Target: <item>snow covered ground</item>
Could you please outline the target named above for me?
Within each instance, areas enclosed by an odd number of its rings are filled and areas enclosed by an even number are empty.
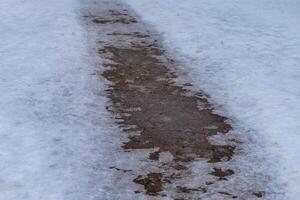
[[[0,200],[72,200],[119,199],[121,195],[126,197],[127,193],[126,187],[131,187],[131,180],[124,185],[117,171],[108,167],[115,166],[117,162],[122,164],[121,147],[120,133],[111,120],[105,108],[106,104],[104,81],[95,75],[95,71],[101,69],[101,66],[97,66],[94,59],[88,51],[86,34],[79,17],[80,3],[76,0],[61,0],[57,1],[39,0],[2,0],[0,6],[0,95]],[[128,166],[130,155],[125,160]],[[134,191],[128,190],[129,196]]]
[[[61,200],[130,199],[137,198],[131,188],[138,187],[132,183],[132,177],[127,177],[122,173],[109,168],[115,166],[131,169],[143,165],[137,163],[146,153],[122,153],[121,140],[125,139],[111,120],[105,108],[107,100],[104,92],[105,82],[97,77],[95,72],[102,69],[91,53],[87,33],[79,18],[79,10],[89,2],[96,6],[92,1],[64,0],[57,1],[35,0],[1,0],[0,5],[0,134],[0,200]],[[165,45],[184,63],[180,70],[188,75],[198,88],[205,90],[220,107],[220,111],[224,112],[233,119],[236,127],[241,127],[241,134],[253,134],[254,144],[258,144],[253,155],[267,156],[268,162],[252,163],[251,168],[257,170],[277,172],[276,184],[287,192],[285,199],[296,200],[300,194],[300,122],[300,11],[300,0],[184,0],[122,0],[130,5],[162,34]],[[139,199],[145,199],[141,193]]]
[[[267,156],[268,161],[260,163],[252,163],[253,169],[261,167],[266,171],[277,171],[276,185],[285,191],[285,199],[295,200],[299,199],[300,189],[300,90],[300,1],[292,0],[190,0],[183,1],[173,0],[122,0],[131,6],[144,20],[153,25],[162,36],[165,45],[185,63],[180,69],[184,72],[188,72],[188,76],[192,79],[195,85],[208,93],[217,104],[221,106],[221,110],[234,119],[235,126],[244,127],[245,133],[249,132],[259,145],[254,154]]]

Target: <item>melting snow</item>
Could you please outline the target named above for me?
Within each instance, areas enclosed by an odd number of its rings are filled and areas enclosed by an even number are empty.
[[[185,63],[180,70],[187,72],[189,76],[197,86],[207,92],[218,105],[222,106],[220,110],[227,113],[235,121],[235,125],[254,139],[253,145],[259,144],[252,155],[265,155],[266,161],[257,160],[252,166],[254,171],[263,168],[262,172],[274,171],[278,173],[275,181],[277,185],[275,190],[285,190],[285,199],[297,200],[300,194],[300,108],[300,22],[300,2],[296,0],[208,0],[188,0],[184,1],[170,0],[123,0],[134,8],[144,20],[153,25],[162,36],[166,46]]]

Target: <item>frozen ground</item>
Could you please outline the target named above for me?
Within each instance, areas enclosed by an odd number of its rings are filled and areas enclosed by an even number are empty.
[[[243,137],[252,138],[254,147],[244,147],[252,150],[252,160],[255,155],[268,159],[263,162],[259,160],[252,164],[253,171],[267,172],[272,171],[277,173],[273,180],[276,190],[285,192],[285,199],[295,200],[299,198],[300,192],[300,122],[300,30],[300,2],[296,0],[231,0],[227,1],[219,0],[188,0],[184,1],[170,0],[122,0],[132,6],[144,20],[153,25],[162,36],[165,45],[185,63],[181,66],[182,73],[187,73],[197,87],[205,90],[220,107],[219,110],[232,118],[238,130],[242,130]]]

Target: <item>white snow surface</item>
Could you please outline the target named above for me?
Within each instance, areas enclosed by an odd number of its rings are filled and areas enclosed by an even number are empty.
[[[133,199],[133,184],[131,180],[127,180],[123,173],[109,167],[117,165],[130,168],[130,161],[134,162],[136,155],[122,154],[121,143],[122,136],[107,112],[105,108],[107,101],[104,91],[106,83],[94,73],[102,67],[97,65],[97,61],[88,50],[87,34],[80,20],[80,3],[76,0],[0,0],[0,95],[0,200],[83,200],[116,199]]]
[[[265,154],[267,161],[263,162],[251,163],[254,171],[259,167],[263,167],[266,172],[271,170],[277,172],[275,179],[278,188],[286,193],[284,199],[294,200],[299,199],[300,191],[300,80],[300,1],[296,0],[189,0],[182,1],[173,0],[122,0],[128,4],[147,22],[155,27],[156,31],[162,35],[164,45],[180,60],[185,63],[178,68],[189,77],[196,86],[210,95],[212,100],[220,106],[220,110],[233,119],[235,126],[242,127],[246,131],[242,134],[251,133],[255,143],[260,144],[253,154]]]

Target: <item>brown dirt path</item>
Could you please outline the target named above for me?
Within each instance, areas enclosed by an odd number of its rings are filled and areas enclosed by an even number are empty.
[[[149,160],[157,162],[162,171],[158,173],[150,171],[145,174],[137,175],[133,181],[137,184],[143,185],[145,190],[135,192],[138,193],[144,192],[151,196],[164,196],[165,185],[171,184],[175,181],[182,178],[190,163],[196,159],[203,158],[210,163],[227,162],[234,156],[236,145],[235,141],[229,145],[218,145],[209,143],[209,137],[219,134],[227,134],[232,128],[225,117],[213,113],[213,107],[204,93],[190,90],[191,84],[176,85],[174,80],[178,77],[171,69],[175,68],[176,62],[167,55],[154,35],[142,27],[142,23],[125,9],[117,6],[104,10],[101,15],[93,16],[84,16],[95,25],[105,34],[106,39],[99,41],[98,53],[105,61],[106,71],[101,75],[110,81],[110,87],[106,92],[111,101],[111,106],[107,107],[114,116],[118,116],[118,122],[123,130],[128,133],[129,141],[124,144],[123,149],[157,149],[149,155]],[[206,193],[209,187],[214,182],[207,182],[205,186],[201,186],[194,188],[187,187],[183,185],[177,185],[176,194],[188,194],[196,192]],[[214,168],[209,175],[218,177],[218,181],[225,181],[236,172],[231,169]],[[169,152],[172,158],[163,163],[159,163],[161,153]],[[223,190],[220,194],[234,199],[239,197]],[[186,199],[184,195],[177,199]]]

